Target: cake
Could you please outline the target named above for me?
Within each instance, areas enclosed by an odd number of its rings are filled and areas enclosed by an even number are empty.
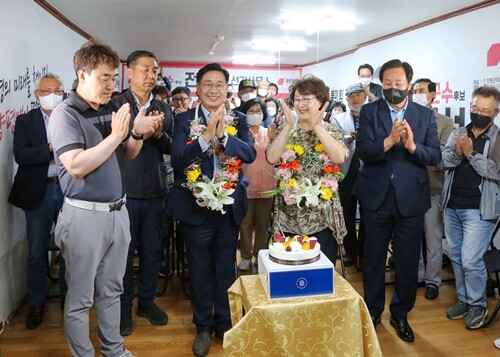
[[[276,263],[288,265],[299,265],[308,264],[319,260],[320,256],[320,245],[315,237],[309,237],[305,235],[296,235],[292,237],[286,237],[278,233],[275,233],[269,245],[269,259]]]

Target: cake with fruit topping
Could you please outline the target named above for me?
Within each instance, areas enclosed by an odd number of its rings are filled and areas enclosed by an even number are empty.
[[[286,237],[276,232],[269,244],[269,258],[276,263],[290,265],[299,265],[312,263],[320,259],[320,245],[317,241],[317,238],[304,235],[298,235]]]

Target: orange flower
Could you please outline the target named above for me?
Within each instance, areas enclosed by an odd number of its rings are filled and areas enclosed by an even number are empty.
[[[323,167],[323,171],[326,173],[333,173],[335,169],[333,165],[327,165]]]
[[[192,142],[193,144],[193,140],[188,140],[186,144],[187,145],[191,144]]]
[[[289,163],[289,168],[294,169],[292,170],[298,171],[300,168],[301,167],[298,159],[295,160]]]

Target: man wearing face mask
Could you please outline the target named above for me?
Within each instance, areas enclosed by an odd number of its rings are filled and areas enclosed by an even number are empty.
[[[383,98],[382,88],[379,84],[373,83],[373,77],[374,71],[372,66],[368,64],[363,64],[358,67],[358,74],[359,80],[363,87],[370,103],[377,100]]]
[[[500,91],[493,86],[483,86],[473,90],[470,111],[471,123],[464,127],[456,129],[450,136],[443,151],[442,168],[449,170],[446,175],[440,203],[440,207],[444,210],[445,232],[449,257],[452,263],[458,299],[455,305],[448,309],[446,315],[450,319],[460,319],[465,316],[465,328],[470,329],[480,329],[488,316],[486,294],[487,272],[482,258],[489,245],[496,222],[500,215],[500,190],[498,184],[500,177],[500,142],[498,138],[498,127],[493,120],[499,114],[500,100]]]
[[[424,214],[431,207],[430,198],[429,179],[426,166],[436,166],[441,159],[435,116],[432,110],[411,102],[407,96],[413,74],[412,68],[408,63],[395,59],[382,64],[380,75],[385,100],[379,100],[363,105],[361,109],[356,149],[362,162],[353,191],[360,201],[365,231],[371,233],[365,236],[363,271],[364,298],[375,326],[380,323],[385,304],[385,265],[389,241],[393,238],[394,246],[393,256],[395,265],[395,289],[390,305],[390,322],[401,339],[408,342],[414,342],[414,334],[407,320],[408,313],[412,310],[416,298],[418,269]]]
[[[426,264],[424,265],[423,253],[420,254],[418,282],[424,281],[426,285],[425,292],[425,298],[429,300],[437,299],[439,292],[439,287],[441,283],[442,256],[443,252],[442,246],[443,230],[443,218],[442,213],[439,209],[439,203],[444,180],[444,172],[441,168],[434,166],[427,167],[431,194],[431,208],[426,212],[424,220],[424,227],[426,247]],[[436,95],[436,84],[429,79],[425,78],[421,78],[416,80],[413,85],[413,102],[432,109],[432,103]],[[438,136],[441,150],[445,147],[448,138],[454,127],[452,119],[439,113],[435,109]]]
[[[241,105],[234,109],[241,112],[242,112],[244,103],[249,100],[257,97],[257,88],[254,81],[250,79],[245,79],[241,81],[240,82],[238,88],[238,96],[241,100]]]
[[[30,308],[26,321],[26,327],[33,330],[41,324],[45,311],[45,304],[47,289],[47,253],[52,226],[57,220],[58,215],[63,203],[63,195],[59,184],[52,146],[47,134],[47,128],[53,109],[62,102],[63,96],[62,82],[58,76],[48,73],[37,80],[34,94],[41,106],[17,117],[14,136],[14,154],[18,167],[13,186],[8,200],[13,205],[24,210],[26,221],[26,234],[28,243],[27,280]],[[62,261],[59,268],[60,295],[63,300],[67,289],[64,279],[64,261]]]

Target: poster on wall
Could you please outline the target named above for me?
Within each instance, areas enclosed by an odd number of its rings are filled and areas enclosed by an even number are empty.
[[[295,79],[301,78],[302,68],[290,67],[262,67],[258,66],[252,67],[227,64],[222,64],[223,68],[227,69],[230,75],[229,80],[229,85],[233,86],[234,92],[237,93],[239,82],[244,79],[249,79],[253,80],[257,83],[262,80],[274,83],[278,85],[278,98],[284,98],[288,97],[288,89]],[[191,91],[194,98],[196,95],[196,74],[200,68],[205,64],[187,64],[179,63],[161,62],[162,73],[169,80],[172,85],[172,89],[179,86],[188,87]],[[126,70],[126,65],[122,66],[122,90],[128,87],[128,78]]]

